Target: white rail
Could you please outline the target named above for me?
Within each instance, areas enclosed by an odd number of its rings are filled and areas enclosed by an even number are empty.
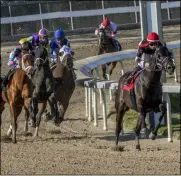
[[[97,110],[97,102],[96,89],[101,89],[102,100],[103,120],[103,129],[106,130],[108,129],[107,123],[106,112],[106,102],[105,95],[103,89],[117,89],[117,85],[118,85],[117,81],[113,80],[110,81],[98,80],[91,78],[91,70],[96,68],[104,64],[114,61],[118,61],[129,58],[134,58],[136,53],[136,50],[132,49],[133,50],[127,50],[113,53],[105,54],[99,56],[89,57],[83,60],[77,61],[75,62],[75,66],[78,70],[76,72],[78,78],[76,82],[77,82],[77,85],[85,87],[85,95],[86,113],[87,117],[88,115],[88,120],[91,121],[93,116],[94,118],[94,125],[98,127]],[[167,100],[167,111],[168,141],[172,143],[172,133],[171,114],[171,106],[169,97],[169,93],[180,93],[180,85],[172,85],[164,84],[163,87],[163,92],[165,93]],[[173,49],[180,48],[180,41],[175,41],[173,42],[166,43],[169,49]]]
[[[56,12],[39,14],[31,15],[20,16],[12,17],[7,17],[1,18],[1,24],[16,23],[22,22],[35,21],[49,19],[61,18],[74,17],[89,16],[93,16],[109,14],[124,13],[135,12],[139,12],[139,6],[131,6],[129,7],[124,7],[108,8],[104,9],[88,10],[76,11]],[[162,3],[161,6],[162,9],[164,9],[180,7],[180,2],[175,1],[175,2]]]

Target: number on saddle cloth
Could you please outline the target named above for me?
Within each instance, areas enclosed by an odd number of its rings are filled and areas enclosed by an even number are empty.
[[[71,48],[70,48],[66,45],[64,45],[59,51],[59,53],[61,53],[60,61],[62,61],[65,55],[69,55],[72,56],[72,52]]]

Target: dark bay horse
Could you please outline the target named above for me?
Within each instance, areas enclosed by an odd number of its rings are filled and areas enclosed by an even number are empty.
[[[75,87],[75,75],[73,65],[74,57],[73,59],[72,50],[66,45],[62,47],[59,52],[60,58],[57,58],[57,64],[52,67],[54,80],[55,84],[55,88],[54,91],[56,99],[58,103],[59,114],[59,118],[62,120],[64,119],[64,115],[68,107],[70,99],[74,91]],[[51,104],[50,105],[51,107]]]
[[[33,82],[34,86],[33,97],[33,122],[32,126],[37,128],[36,129],[34,135],[34,137],[37,137],[38,135],[39,126],[41,121],[41,117],[43,113],[46,108],[47,103],[48,99],[55,105],[52,108],[56,117],[57,114],[56,101],[54,97],[53,90],[54,83],[53,82],[53,77],[52,72],[49,66],[48,54],[46,49],[44,46],[40,45],[41,46],[37,46],[34,50],[35,56],[35,60],[34,67],[35,65],[35,70],[33,74]]]
[[[145,68],[139,75],[135,76],[131,83],[129,87],[125,84],[126,80],[130,73],[128,72],[121,76],[119,80],[118,89],[116,93],[115,106],[117,115],[116,118],[116,150],[118,150],[118,145],[119,135],[121,131],[121,126],[125,112],[131,109],[135,110],[135,111],[139,112],[139,116],[135,130],[136,149],[140,150],[139,137],[141,126],[145,122],[145,118],[147,113],[152,110],[155,112],[161,112],[158,124],[155,129],[151,132],[149,137],[153,140],[156,138],[158,129],[162,120],[162,119],[166,112],[165,102],[162,101],[162,86],[160,81],[161,77],[162,70],[164,69],[170,74],[174,74],[175,65],[173,60],[169,56],[169,50],[164,46],[160,46],[162,47],[157,48],[155,52],[152,56],[146,57],[144,62]]]
[[[115,52],[117,51],[115,47],[112,39],[106,35],[106,33],[105,29],[99,29],[98,34],[98,40],[99,46],[98,55],[101,55],[102,54]],[[111,63],[111,68],[109,72],[109,75],[112,75],[112,73],[117,64],[117,61],[113,61],[115,62],[107,63],[108,67]],[[104,79],[108,79],[106,73],[106,64],[105,64],[100,67],[102,67],[103,77]],[[123,50],[122,49],[122,48],[118,41],[116,39],[115,41],[119,47],[119,51]]]
[[[11,124],[6,136],[10,136],[12,133],[12,142],[16,144],[16,137],[17,123],[17,119],[22,110],[22,107],[24,107],[25,113],[25,125],[24,129],[26,133],[28,130],[28,119],[31,115],[31,105],[33,89],[32,81],[30,75],[31,71],[35,68],[33,66],[34,62],[34,58],[32,54],[22,52],[22,59],[19,60],[19,64],[20,68],[17,69],[11,77],[8,83],[7,89],[4,93],[4,91],[1,92],[0,111],[0,117],[4,109],[4,104],[7,103],[10,105],[10,110]]]

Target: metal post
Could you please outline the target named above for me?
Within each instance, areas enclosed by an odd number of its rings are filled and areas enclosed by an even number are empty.
[[[14,36],[13,33],[13,27],[12,22],[10,23],[11,29],[11,36],[13,37]],[[12,17],[11,8],[10,4],[9,6],[9,13],[10,17]]]
[[[104,9],[104,1],[102,0],[102,9]],[[105,14],[103,14],[103,20],[105,18]]]
[[[102,100],[102,104],[103,118],[103,130],[107,130],[107,112],[106,109],[107,111],[106,106],[106,99],[105,94],[103,89],[101,89]]]
[[[93,95],[94,99],[93,97],[94,103],[93,102],[94,105],[94,126],[98,126],[98,122],[97,111],[97,91],[95,87],[93,90]]]
[[[42,14],[41,3],[39,3],[39,9],[41,17],[41,28],[43,28],[43,23]]]
[[[85,87],[85,109],[86,111],[85,116],[88,116],[88,89],[89,88]]]
[[[124,67],[123,62],[122,60],[119,61],[121,68],[121,75],[123,75],[125,71]]]
[[[162,24],[161,7],[161,2],[159,1],[148,1],[147,3],[146,1],[147,10],[147,14],[148,28],[148,32],[155,32],[159,34],[160,38],[160,39],[163,43],[163,28]]]
[[[88,121],[91,121],[92,119],[92,88],[88,88],[89,100],[89,110]]]
[[[147,24],[146,22],[143,24],[147,25],[147,33],[152,32],[157,32],[160,37],[160,39],[163,43],[163,28],[162,24],[161,7],[161,2],[159,1],[146,1],[146,6],[145,11],[146,9],[146,16],[144,13],[142,13],[141,18],[143,18],[144,14],[146,17]],[[149,115],[149,122],[152,127],[154,125],[153,120],[155,117],[154,113],[150,112]],[[166,72],[163,71],[162,74],[162,79],[161,77],[162,82],[166,82]],[[165,101],[165,96],[163,96],[163,101]],[[142,25],[143,27],[144,29],[144,25]],[[145,29],[144,31],[146,31]],[[145,36],[145,33],[144,34]]]
[[[170,20],[171,19],[170,14],[170,10],[168,6],[167,10],[168,20]],[[170,2],[167,0],[167,4]]]
[[[71,17],[71,29],[74,30],[73,17]],[[71,1],[69,1],[70,11],[72,11],[72,5]]]
[[[146,10],[147,12],[146,7],[146,2],[145,1],[139,0],[140,13],[140,17],[141,31],[141,36],[142,40],[145,39],[148,33],[148,29],[147,18],[146,14],[147,14]]]
[[[170,98],[168,93],[166,93],[167,104],[166,102],[167,106],[167,121],[168,135],[168,142],[173,142],[172,133],[172,129],[171,114],[171,107]]]
[[[137,24],[138,22],[138,16],[136,10],[135,12],[135,18]],[[134,1],[134,6],[137,7],[136,2],[135,0]]]

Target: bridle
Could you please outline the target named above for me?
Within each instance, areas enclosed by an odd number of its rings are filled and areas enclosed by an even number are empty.
[[[30,72],[34,70],[34,67],[32,66],[28,66],[26,67],[24,62],[24,58],[27,56],[34,56],[32,54],[28,53],[27,53],[23,55],[21,61],[22,66],[22,70],[23,70],[27,73],[28,70],[30,70]]]

